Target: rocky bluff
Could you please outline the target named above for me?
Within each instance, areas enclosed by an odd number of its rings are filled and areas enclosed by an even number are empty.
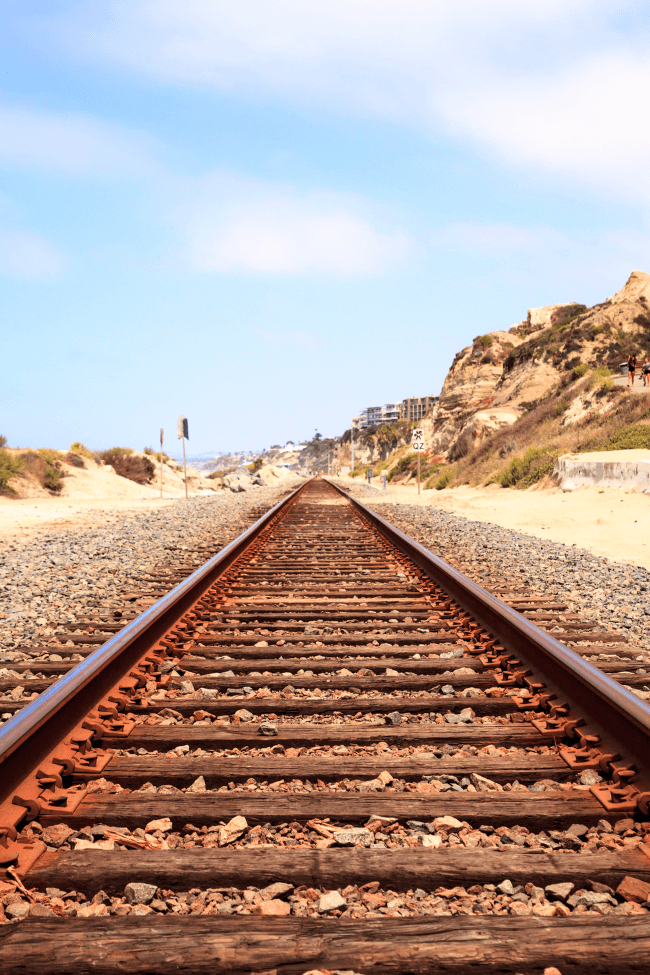
[[[582,366],[606,366],[616,373],[631,350],[643,356],[650,347],[650,275],[640,271],[633,271],[624,287],[612,297],[590,308],[575,302],[530,309],[526,319],[506,331],[497,331],[476,337],[473,344],[458,352],[443,384],[439,401],[431,414],[422,422],[428,450],[452,462],[465,455],[484,438],[500,428],[512,424],[536,402],[558,387],[564,371],[578,369]]]

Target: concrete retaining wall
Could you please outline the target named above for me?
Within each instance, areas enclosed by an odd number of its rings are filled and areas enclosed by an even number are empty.
[[[584,486],[606,487],[650,494],[650,450],[622,450],[562,455],[554,464],[554,475],[563,491],[571,491]]]

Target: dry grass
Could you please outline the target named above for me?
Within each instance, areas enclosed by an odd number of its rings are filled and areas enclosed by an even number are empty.
[[[622,449],[633,443],[642,446],[643,435],[630,433],[631,428],[650,424],[650,411],[646,397],[628,394],[624,387],[612,387],[606,376],[600,384],[597,396],[601,401],[606,398],[615,404],[604,416],[593,411],[576,423],[563,426],[562,419],[566,410],[578,395],[587,393],[593,384],[593,377],[588,375],[569,386],[559,389],[537,404],[516,422],[487,438],[472,452],[447,469],[451,476],[444,486],[457,486],[461,484],[480,485],[497,481],[505,486],[527,487],[550,472],[553,460],[563,453],[602,449]]]

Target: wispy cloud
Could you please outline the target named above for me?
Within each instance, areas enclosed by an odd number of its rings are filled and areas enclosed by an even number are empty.
[[[205,0],[103,0],[71,7],[73,12],[46,20],[48,37],[57,34],[62,45],[91,61],[109,63],[168,82],[212,87],[228,93],[265,95],[322,106],[340,113],[378,116],[448,134],[513,164],[590,185],[613,195],[650,197],[646,176],[650,159],[650,128],[643,123],[650,80],[650,63],[640,30],[621,27],[630,4],[623,0],[456,0],[453,4],[435,0],[279,0],[241,0],[237,4]]]
[[[78,113],[45,111],[13,105],[0,104],[0,164],[59,173],[75,176],[97,176],[105,178],[142,176],[157,171],[160,167],[155,161],[155,141],[145,134]]]
[[[219,273],[263,275],[330,275],[341,278],[361,277],[380,273],[403,261],[411,252],[411,243],[407,235],[399,229],[380,229],[367,212],[373,208],[368,201],[333,193],[305,194],[290,187],[221,174],[214,174],[193,184],[185,204],[178,208],[173,217],[187,241],[185,257],[196,271]]]
[[[0,275],[32,280],[57,278],[61,276],[66,269],[67,261],[63,253],[52,243],[39,235],[20,230],[0,229]]]
[[[298,330],[279,332],[270,331],[265,329],[256,328],[255,331],[257,335],[270,345],[275,346],[291,346],[302,349],[315,350],[319,350],[325,348],[325,343],[308,331]]]

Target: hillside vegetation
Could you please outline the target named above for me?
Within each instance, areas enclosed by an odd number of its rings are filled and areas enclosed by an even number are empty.
[[[590,308],[576,302],[530,310],[527,319],[508,330],[477,336],[472,345],[457,353],[443,385],[439,402],[423,423],[427,450],[421,457],[422,478],[426,489],[498,483],[505,487],[527,488],[551,475],[555,458],[569,452],[650,447],[650,395],[635,395],[614,381],[630,351],[636,354],[639,367],[650,353],[650,275],[634,271],[622,290],[606,301]],[[392,483],[407,483],[415,477],[417,456],[406,442],[372,467],[375,473],[385,472]]]

